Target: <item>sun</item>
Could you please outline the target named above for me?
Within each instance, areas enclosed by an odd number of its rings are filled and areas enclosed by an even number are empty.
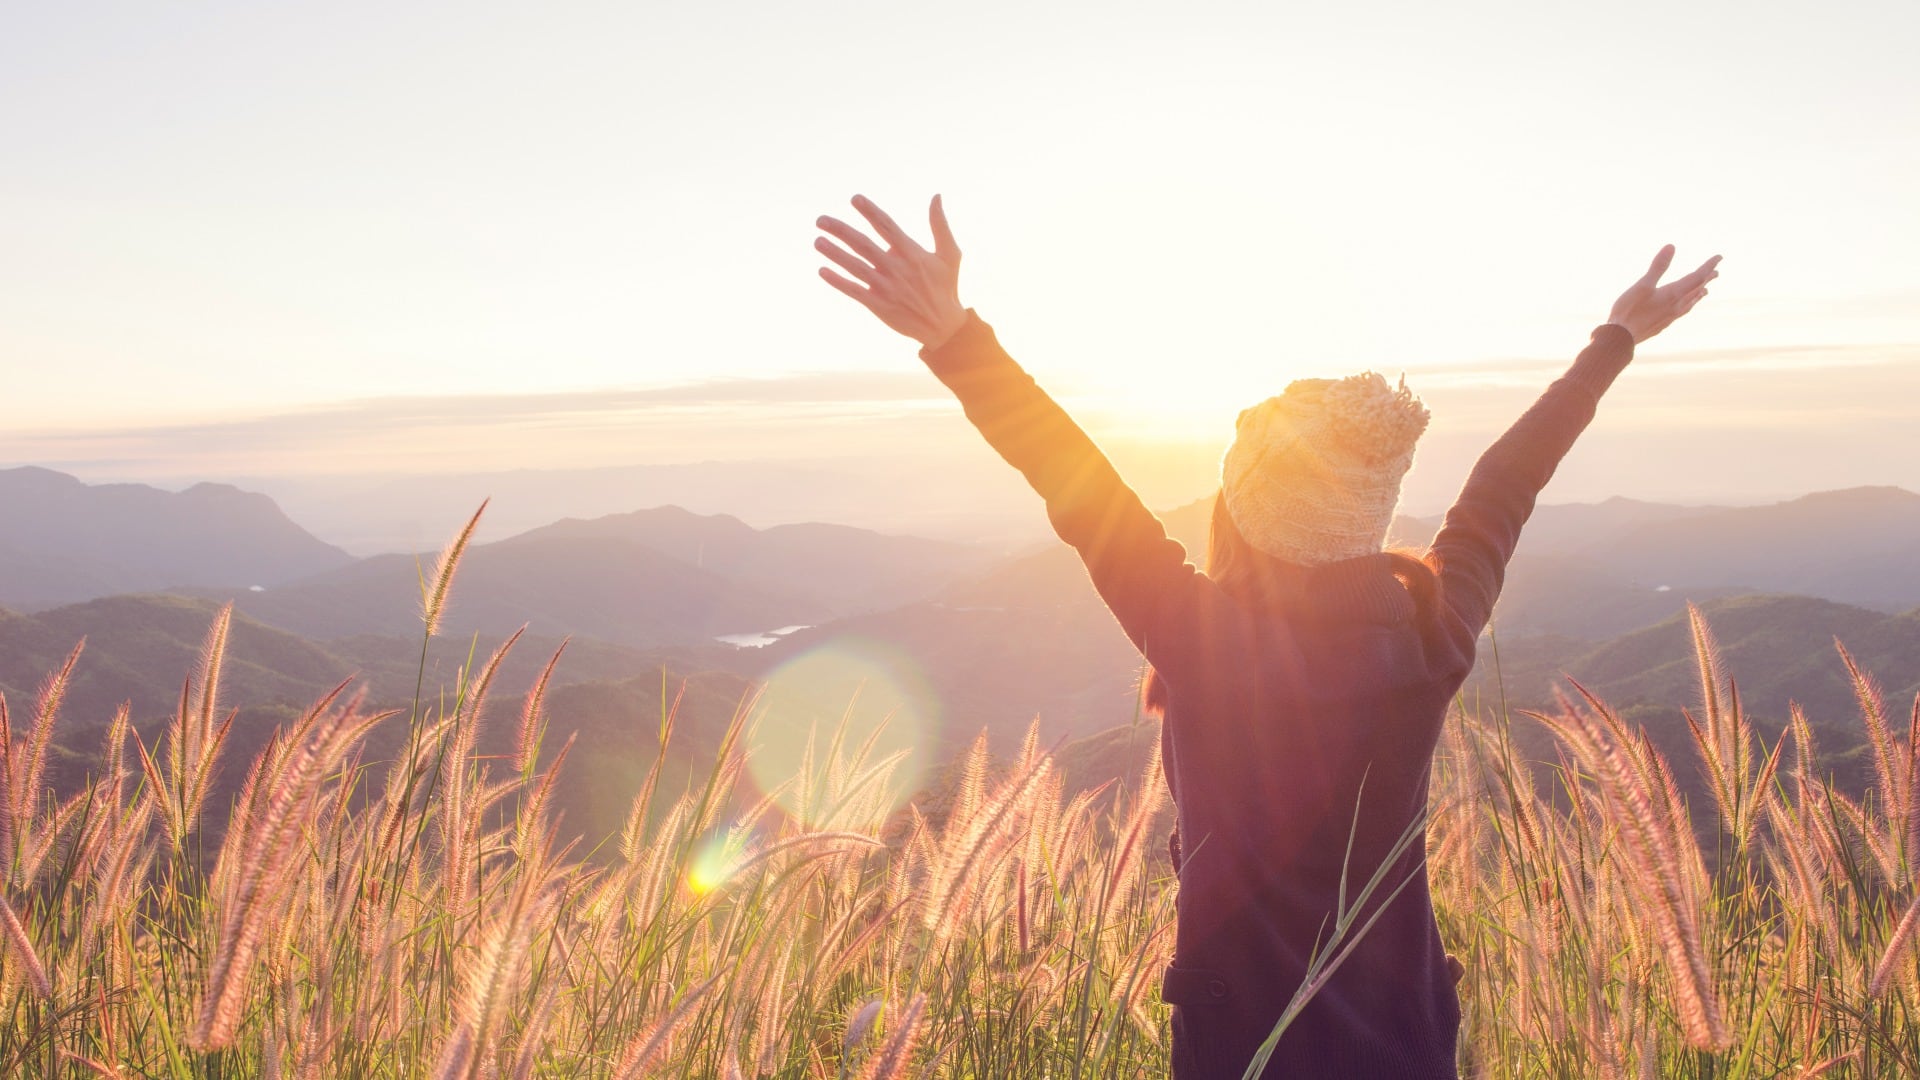
[[[1223,380],[1171,378],[1163,371],[1132,376],[1117,371],[1113,378],[1077,394],[1066,407],[1088,430],[1120,431],[1132,439],[1177,442],[1223,442],[1231,438],[1238,412],[1280,392],[1288,380],[1263,378],[1252,372]]]

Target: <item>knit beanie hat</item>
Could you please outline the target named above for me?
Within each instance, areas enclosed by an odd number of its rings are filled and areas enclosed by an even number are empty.
[[[1235,440],[1224,458],[1222,490],[1231,519],[1246,541],[1262,552],[1295,564],[1312,565],[1381,552],[1398,500],[1401,482],[1412,463],[1414,445],[1429,423],[1429,410],[1401,383],[1397,389],[1375,372],[1343,378],[1293,381],[1282,394],[1240,413]]]

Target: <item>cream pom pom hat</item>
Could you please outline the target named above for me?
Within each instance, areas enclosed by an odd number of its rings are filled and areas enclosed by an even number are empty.
[[[1414,446],[1429,422],[1428,409],[1401,383],[1397,388],[1375,372],[1338,379],[1311,379],[1292,382],[1283,393],[1239,414],[1235,440],[1223,460],[1222,492],[1233,523],[1247,542],[1266,554],[1300,565],[1319,564],[1381,552],[1399,497],[1401,482],[1412,463]]]

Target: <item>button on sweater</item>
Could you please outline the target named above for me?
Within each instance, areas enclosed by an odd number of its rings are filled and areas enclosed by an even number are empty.
[[[1352,952],[1289,1026],[1261,1076],[1272,1078],[1454,1078],[1459,1007],[1428,891],[1423,821],[1432,756],[1452,699],[1473,666],[1476,644],[1502,587],[1506,567],[1538,494],[1595,412],[1598,400],[1632,356],[1632,337],[1620,326],[1601,326],[1570,369],[1481,457],[1427,552],[1437,582],[1434,604],[1417,606],[1384,554],[1291,569],[1261,597],[1231,596],[1199,571],[1083,431],[1007,354],[988,325],[972,314],[954,338],[920,354],[989,443],[1042,497],[1055,532],[1080,553],[1096,591],[1167,687],[1161,742],[1181,840],[1175,955],[1163,981],[1162,998],[1172,1006],[1175,1080],[1239,1077],[1294,996],[1345,895],[1350,900],[1410,830],[1417,835],[1391,864],[1360,924],[1378,915]]]

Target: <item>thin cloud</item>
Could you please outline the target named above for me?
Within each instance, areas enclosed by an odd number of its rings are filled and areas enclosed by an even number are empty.
[[[60,468],[94,478],[179,479],[232,476],[462,472],[725,461],[951,457],[986,460],[947,392],[922,370],[870,372],[810,372],[777,377],[712,379],[667,386],[535,394],[368,398],[262,415],[121,429],[0,433],[0,458]],[[1858,421],[1900,422],[1920,395],[1920,344],[1886,344],[1647,352],[1609,397],[1610,426],[1640,432],[1773,424],[1783,430],[1829,429],[1839,439]],[[1457,434],[1475,443],[1503,426],[1564,367],[1565,359],[1514,358],[1422,370],[1411,381],[1435,405],[1439,443]],[[1067,386],[1067,400],[1109,448],[1152,465],[1183,455],[1153,441],[1207,444],[1187,458],[1218,458],[1210,439],[1149,425],[1090,388]]]
[[[1855,345],[1787,345],[1756,348],[1729,348],[1668,353],[1653,348],[1633,361],[1634,372],[1673,376],[1732,370],[1748,372],[1782,372],[1884,367],[1912,364],[1920,359],[1920,344],[1893,344]],[[1565,370],[1566,359],[1505,358],[1421,369],[1416,375],[1424,386],[1538,385]]]
[[[800,456],[858,451],[844,436],[877,427],[902,426],[931,410],[953,410],[951,397],[925,372],[812,372],[779,377],[715,379],[671,386],[532,394],[368,398],[251,416],[113,429],[65,429],[0,435],[0,455],[19,461],[104,473],[142,475],[226,472],[265,465],[299,472],[464,467],[476,460],[533,459],[545,464],[571,460],[693,460],[764,456],[771,452],[794,453],[793,439],[803,435],[818,443]]]

